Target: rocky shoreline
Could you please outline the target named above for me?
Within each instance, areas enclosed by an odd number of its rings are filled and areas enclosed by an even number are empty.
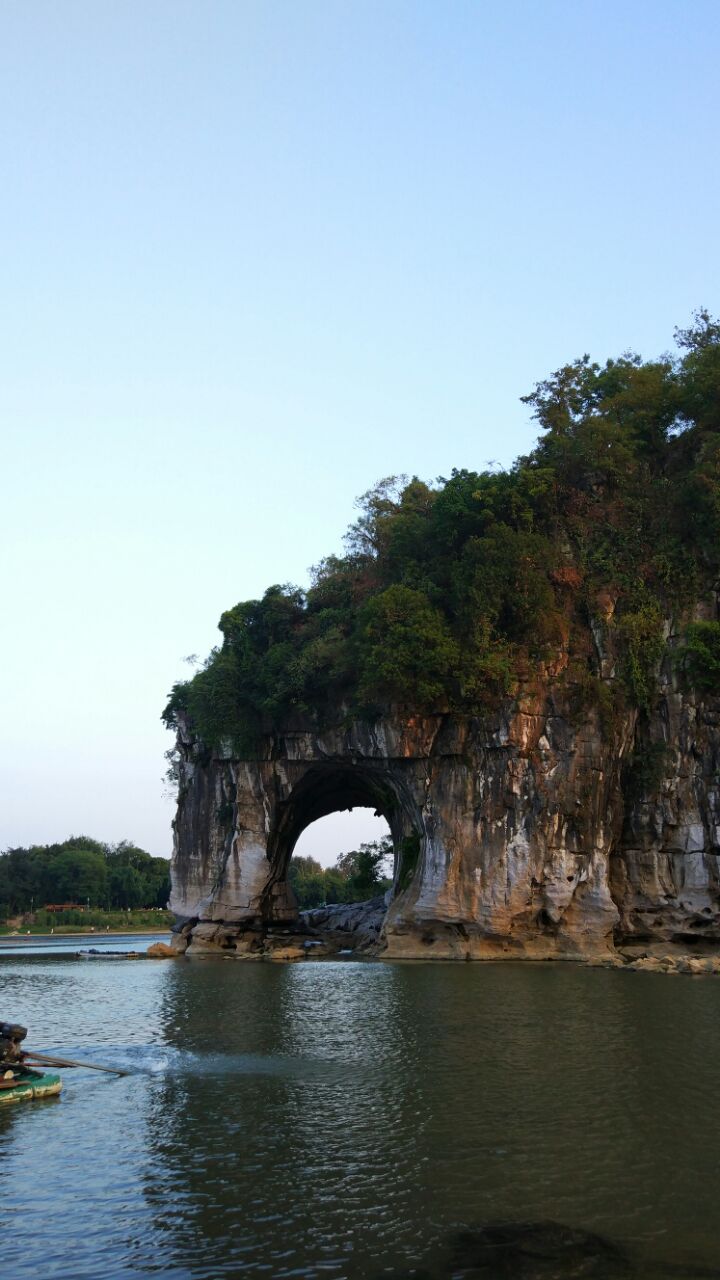
[[[163,954],[180,956],[188,952],[194,957],[220,955],[239,959],[291,961],[309,959],[327,959],[344,954],[378,957],[382,949],[381,932],[387,909],[385,897],[381,896],[366,902],[323,906],[302,912],[295,921],[274,926],[255,922],[243,924],[177,921],[170,946],[163,945]]]
[[[457,953],[449,957],[445,941],[438,955],[429,939],[422,954],[416,949],[403,955],[394,954],[388,947],[382,933],[387,907],[385,897],[379,897],[367,902],[325,906],[300,913],[298,920],[283,926],[247,925],[219,922],[178,921],[170,944],[160,943],[150,948],[147,954],[155,958],[209,958],[216,957],[255,961],[291,962],[332,960],[341,957],[370,960],[411,961],[461,959],[478,962],[578,963],[587,966],[643,972],[700,975],[720,975],[720,948],[702,943],[690,950],[671,944],[632,945],[576,953],[539,948],[530,953],[507,945],[466,947],[464,958]]]

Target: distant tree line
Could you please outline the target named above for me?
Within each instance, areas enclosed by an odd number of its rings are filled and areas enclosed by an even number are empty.
[[[61,843],[12,848],[0,853],[0,919],[44,908],[48,904],[57,905],[71,903],[108,910],[166,907],[170,889],[168,859],[153,856],[126,840],[112,846],[83,835],[71,837]]]
[[[153,856],[126,840],[112,846],[81,834],[55,844],[12,848],[0,853],[0,919],[32,912],[43,912],[46,906],[68,904],[108,912],[166,907],[170,891],[169,860]],[[340,855],[333,867],[325,868],[312,856],[292,858],[288,876],[302,910],[325,904],[361,902],[385,892],[391,886],[392,840],[388,836]],[[66,912],[57,918],[66,923],[74,913]]]
[[[362,844],[359,849],[341,854],[332,868],[324,868],[313,856],[296,856],[291,859],[288,877],[301,910],[323,905],[364,901],[384,893],[392,883],[389,873],[392,868],[393,845],[390,837]]]

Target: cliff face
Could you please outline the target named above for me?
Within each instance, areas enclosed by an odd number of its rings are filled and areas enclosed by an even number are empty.
[[[623,835],[611,858],[610,889],[620,911],[617,939],[647,941],[654,939],[687,943],[720,940],[720,698],[701,701],[676,691],[667,681],[648,728],[636,737],[635,760],[648,763],[649,785],[638,789],[631,777],[626,790]]]
[[[653,712],[640,728],[635,711],[616,716],[608,728],[594,706],[579,714],[573,691],[548,675],[528,685],[516,701],[481,719],[444,715],[359,722],[320,731],[300,727],[265,739],[260,759],[240,760],[202,751],[182,725],[179,732],[180,792],[175,829],[171,906],[179,917],[178,944],[196,950],[234,949],[249,930],[298,918],[285,875],[294,845],[305,826],[328,813],[357,805],[372,806],[388,819],[396,851],[395,880],[378,946],[387,957],[601,957],[630,941],[720,941],[720,698],[700,703],[674,686],[669,669],[662,674]]]

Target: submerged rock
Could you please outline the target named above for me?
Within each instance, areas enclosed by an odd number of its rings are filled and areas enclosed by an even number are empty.
[[[631,1280],[637,1273],[628,1256],[613,1242],[597,1234],[553,1222],[505,1223],[490,1223],[475,1231],[463,1232],[456,1240],[453,1251],[451,1275],[460,1280],[534,1280]]]

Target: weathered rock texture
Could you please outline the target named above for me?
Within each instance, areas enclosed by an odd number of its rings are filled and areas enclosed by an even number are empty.
[[[298,726],[267,738],[259,759],[243,760],[205,751],[184,728],[179,734],[180,790],[175,829],[171,905],[178,917],[176,946],[192,953],[258,954],[258,938],[271,926],[308,931],[332,927],[309,914],[301,924],[285,875],[298,836],[310,822],[338,809],[370,805],[387,818],[397,855],[393,890],[372,931],[363,933],[385,957],[610,959],[618,946],[659,941],[697,946],[720,943],[720,699],[700,701],[674,684],[670,666],[662,673],[653,715],[639,729],[636,712],[626,711],[604,724],[596,706],[582,710],[577,688],[556,679],[558,672],[541,672],[514,703],[476,720],[451,714],[422,717],[388,716],[371,724],[357,721],[321,730]],[[603,679],[615,678],[599,630],[596,638]]]
[[[720,698],[699,702],[672,689],[667,683],[647,731],[639,735],[635,745],[635,761],[650,761],[651,785],[640,791],[629,780],[623,836],[611,858],[610,889],[621,915],[617,933],[619,939],[643,941],[663,940],[692,944],[720,941]]]

